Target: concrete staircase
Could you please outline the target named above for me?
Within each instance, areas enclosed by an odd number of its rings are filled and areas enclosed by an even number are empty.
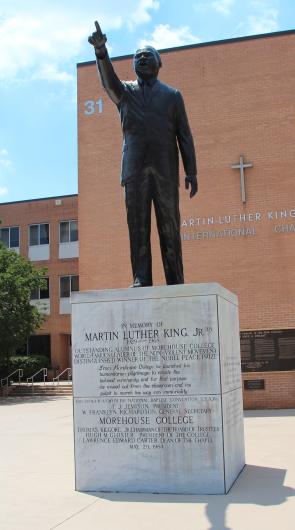
[[[50,382],[42,383],[34,383],[34,385],[23,383],[20,384],[16,383],[11,384],[8,389],[8,396],[11,397],[42,396],[46,397],[55,396],[72,396],[72,382],[65,381],[61,381],[59,384]]]

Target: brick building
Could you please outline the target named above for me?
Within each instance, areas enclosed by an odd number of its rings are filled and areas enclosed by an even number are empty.
[[[79,250],[77,216],[78,212],[77,195],[49,198],[0,204],[0,217],[1,221],[0,234],[0,239],[10,248],[33,261],[37,267],[46,267],[47,288],[32,293],[32,303],[38,306],[47,315],[43,325],[34,336],[30,337],[23,353],[39,354],[46,355],[54,368],[62,370],[70,366],[71,345],[70,300],[71,290],[79,290],[78,262]]]
[[[295,407],[295,152],[294,148],[295,126],[294,94],[295,90],[295,31],[283,32],[182,47],[161,51],[163,65],[159,78],[182,92],[196,146],[199,174],[199,194],[191,201],[184,189],[184,174],[180,174],[180,192],[185,283],[218,282],[238,295],[240,304],[241,344],[245,408]],[[0,204],[1,236],[6,243],[48,269],[49,292],[36,293],[34,303],[42,304],[49,315],[43,327],[31,341],[30,350],[39,354],[41,346],[51,355],[51,364],[63,368],[69,366],[70,339],[69,298],[72,289],[89,290],[128,287],[132,282],[123,188],[119,184],[122,135],[117,111],[100,86],[94,61],[78,64],[78,112],[79,196],[69,196]],[[152,238],[154,284],[164,284],[157,232],[153,221]],[[116,72],[121,79],[134,79],[130,55],[113,59]],[[79,244],[77,233],[77,218],[79,218]]]
[[[161,51],[163,66],[159,76],[162,81],[179,89],[183,94],[196,146],[199,172],[199,194],[191,201],[184,189],[182,172],[180,194],[184,264],[186,283],[203,282],[218,282],[238,295],[240,303],[240,316],[242,356],[245,384],[245,407],[266,406],[295,406],[295,181],[294,177],[295,157],[294,141],[295,133],[295,64],[292,58],[295,51],[295,31],[283,32],[182,47]],[[79,208],[80,253],[79,271],[81,290],[127,287],[132,282],[123,191],[119,184],[122,136],[116,107],[107,97],[98,81],[95,62],[78,64]],[[153,264],[155,285],[164,283],[157,233],[153,224]],[[135,79],[130,55],[113,59],[119,79]]]

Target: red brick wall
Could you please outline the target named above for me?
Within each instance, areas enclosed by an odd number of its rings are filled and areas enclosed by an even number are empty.
[[[39,334],[51,334],[51,361],[53,366],[59,365],[62,369],[68,367],[68,354],[66,341],[62,334],[71,333],[71,324],[69,315],[59,315],[59,276],[72,275],[78,275],[78,259],[58,259],[59,233],[59,222],[63,220],[77,219],[78,213],[78,209],[77,204],[78,200],[78,196],[69,196],[59,198],[63,203],[59,206],[55,205],[55,198],[40,200],[0,204],[0,218],[2,222],[1,226],[20,226],[20,252],[23,256],[28,257],[28,228],[29,224],[50,223],[50,260],[35,262],[36,267],[43,267],[47,268],[46,276],[50,278],[50,316],[47,317],[42,327],[36,332]]]
[[[265,383],[265,388],[262,390],[243,390],[244,409],[272,409],[295,408],[295,371],[291,372],[270,372],[248,373],[243,373],[243,380],[264,379]]]

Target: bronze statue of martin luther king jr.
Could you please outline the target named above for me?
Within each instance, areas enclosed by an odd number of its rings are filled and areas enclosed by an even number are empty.
[[[184,283],[180,230],[179,197],[179,160],[178,147],[181,153],[185,174],[185,187],[190,190],[191,199],[198,190],[195,150],[182,96],[178,90],[167,85],[158,80],[158,72],[162,65],[161,58],[157,50],[150,46],[146,46],[136,51],[133,61],[134,69],[137,77],[137,81],[121,81],[117,76],[110,61],[105,44],[107,40],[106,35],[102,34],[99,24],[95,21],[96,31],[87,39],[94,48],[99,74],[104,88],[119,110],[123,135],[123,150],[121,176],[121,182],[125,189],[125,197],[129,234],[134,287],[152,286],[152,262],[150,236],[151,228],[151,207],[153,202],[155,212],[166,281],[168,285]]]

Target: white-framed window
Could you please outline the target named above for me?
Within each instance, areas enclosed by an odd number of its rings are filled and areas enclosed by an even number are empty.
[[[69,220],[65,221],[59,221],[59,258],[61,259],[78,258],[79,256],[78,227],[78,220]]]
[[[49,277],[45,278],[44,279],[46,283],[44,287],[42,288],[37,288],[32,291],[31,296],[31,300],[41,300],[48,299],[50,298],[49,283]]]
[[[60,277],[60,298],[70,298],[72,292],[79,291],[79,276],[77,275],[70,275],[68,276],[64,276]]]
[[[47,223],[44,223],[40,224],[33,224],[29,226],[29,246],[45,245],[49,245],[49,224]]]
[[[34,261],[38,261],[49,260],[50,256],[50,244],[49,246],[50,236],[49,223],[42,223],[38,224],[33,224],[29,225],[29,244],[28,255],[30,260]]]
[[[31,296],[31,305],[32,305],[38,308],[40,312],[46,315],[50,315],[50,299],[49,282],[49,278],[44,278],[45,282],[45,284],[43,288],[37,288],[32,291]]]
[[[0,228],[0,239],[4,244],[7,248],[18,249],[20,245],[20,231],[19,226],[11,226],[13,227],[8,227]]]
[[[60,314],[71,314],[71,305],[70,301],[71,293],[79,290],[79,275],[68,275],[60,277],[60,297],[59,310]]]
[[[78,241],[78,221],[76,220],[71,220],[67,221],[60,221],[59,226],[59,241],[61,244],[66,243],[72,243]]]

